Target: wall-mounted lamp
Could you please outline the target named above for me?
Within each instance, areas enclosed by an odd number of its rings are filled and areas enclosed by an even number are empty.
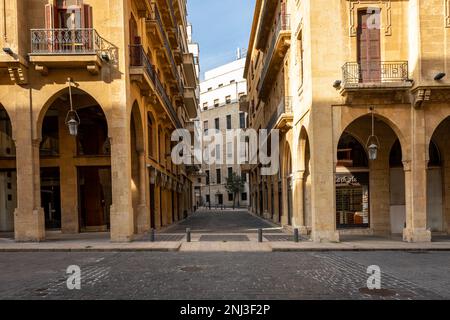
[[[10,55],[13,55],[13,51],[12,49],[8,47],[4,47],[3,50],[4,52]]]
[[[446,75],[446,73],[441,72],[437,74],[436,75],[434,78],[435,81],[439,81],[443,79]]]
[[[80,123],[80,119],[76,111],[73,107],[72,92],[71,88],[72,86],[72,79],[68,77],[69,87],[69,88],[70,110],[67,115],[65,120],[66,124],[68,127],[70,135],[75,136],[79,135],[78,134],[78,128]]]
[[[333,83],[333,87],[336,89],[339,89],[341,86],[342,82],[341,80],[337,80]]]
[[[368,150],[369,160],[373,161],[377,159],[378,153],[377,155],[380,145],[379,140],[377,136],[375,134],[375,128],[374,107],[371,107],[370,109],[372,117],[372,133],[370,137],[369,137],[367,141],[366,146]]]

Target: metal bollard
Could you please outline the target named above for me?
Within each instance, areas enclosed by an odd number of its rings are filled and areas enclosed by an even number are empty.
[[[258,242],[261,243],[263,242],[263,231],[262,229],[258,229]]]
[[[152,228],[150,231],[150,242],[155,242],[155,229]]]
[[[297,229],[294,229],[294,242],[298,243],[299,241],[299,229],[295,228]]]
[[[188,243],[191,242],[191,230],[192,229],[188,228],[186,230],[186,239],[188,240],[186,240]]]

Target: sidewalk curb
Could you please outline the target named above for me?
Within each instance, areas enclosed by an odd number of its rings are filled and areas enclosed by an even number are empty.
[[[272,252],[332,252],[383,252],[387,251],[406,252],[441,252],[450,251],[450,248],[272,248]]]

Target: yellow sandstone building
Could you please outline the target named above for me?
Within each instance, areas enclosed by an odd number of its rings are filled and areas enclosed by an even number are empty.
[[[246,165],[251,175],[251,211],[281,224],[291,226],[311,235],[313,241],[337,241],[343,235],[401,235],[405,242],[428,242],[436,235],[449,235],[450,228],[450,0],[257,0],[246,65],[245,75],[248,81],[248,97],[241,100],[241,110],[249,113],[249,127],[256,129],[280,129],[280,173],[274,176],[260,176],[260,166]]]
[[[188,167],[174,165],[171,161],[171,134],[174,129],[190,127],[190,119],[197,117],[198,62],[189,50],[191,29],[186,20],[186,4],[184,0],[32,0],[5,0],[0,3],[1,38],[0,71],[0,231],[14,231],[16,241],[44,241],[46,229],[60,229],[64,233],[75,233],[91,231],[109,231],[112,241],[131,241],[134,235],[170,224],[186,216],[192,209],[192,190]],[[76,136],[70,134],[68,124],[75,124]]]

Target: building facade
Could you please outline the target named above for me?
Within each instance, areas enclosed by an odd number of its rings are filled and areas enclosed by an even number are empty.
[[[202,176],[198,176],[194,184],[194,200],[196,206],[233,207],[233,203],[236,207],[249,207],[249,197],[248,174],[242,172],[236,158],[238,150],[236,141],[232,142],[225,142],[226,135],[229,130],[240,129],[245,130],[247,126],[247,114],[239,111],[239,98],[246,95],[247,89],[246,81],[243,77],[245,61],[239,50],[236,60],[206,72],[205,78],[200,84],[200,105],[199,124],[202,129],[202,134],[208,141],[208,134],[212,136],[217,129],[223,138],[220,149],[214,151],[211,157],[216,157],[212,164],[205,157],[201,167]],[[234,173],[242,176],[245,182],[244,188],[239,195],[230,194],[226,189],[226,179]],[[203,148],[207,148],[205,143]]]
[[[244,76],[248,82],[248,96],[241,104],[241,110],[249,112],[249,127],[256,129],[280,129],[280,172],[273,176],[260,176],[261,166],[251,165],[244,167],[251,173],[251,211],[279,223],[299,228],[302,233],[310,233],[313,241],[338,241],[340,236],[349,234],[368,235],[401,235],[405,242],[430,242],[433,235],[450,234],[450,150],[447,139],[450,134],[449,47],[450,22],[449,17],[450,2],[446,0],[361,1],[357,0],[257,0]]]
[[[2,34],[0,60],[1,151],[0,164],[0,231],[14,231],[16,241],[44,241],[46,229],[59,229],[64,233],[76,233],[88,231],[109,231],[112,241],[131,241],[134,235],[172,223],[188,215],[192,209],[192,183],[187,176],[187,167],[174,165],[171,161],[171,134],[174,129],[186,127],[190,120],[197,116],[198,103],[196,93],[198,82],[195,57],[189,51],[185,0],[119,0],[106,1],[98,0],[47,0],[27,1],[5,0],[1,6]],[[68,120],[78,122],[78,132],[76,137],[69,133]]]

